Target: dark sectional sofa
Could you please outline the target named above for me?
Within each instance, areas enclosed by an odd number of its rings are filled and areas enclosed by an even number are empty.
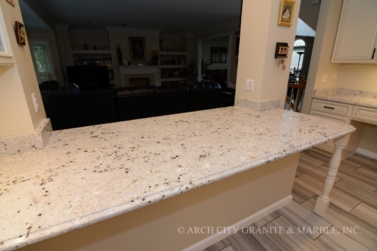
[[[234,105],[234,97],[229,99],[227,91],[222,90],[219,84],[210,82],[179,86],[170,86],[154,87],[156,86],[118,88],[111,90],[95,90],[87,91],[77,94],[62,93],[57,91],[41,91],[47,116],[51,121],[53,129],[58,130],[121,121],[187,112],[216,108],[222,106]]]

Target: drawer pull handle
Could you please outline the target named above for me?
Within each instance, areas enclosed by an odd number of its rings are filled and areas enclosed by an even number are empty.
[[[324,108],[329,109],[336,109],[334,107],[324,106]]]

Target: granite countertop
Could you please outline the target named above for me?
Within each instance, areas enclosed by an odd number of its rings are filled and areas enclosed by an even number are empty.
[[[354,131],[352,126],[298,113],[280,110],[273,110],[258,113],[243,107],[224,108],[86,127],[53,132],[48,144],[44,150],[35,151],[0,157],[0,250],[10,250],[43,240],[112,217],[213,182],[303,150]]]
[[[362,106],[374,108],[377,108],[377,92],[366,91],[362,90],[357,90],[342,88],[337,88],[333,89],[319,89],[314,91],[313,98],[324,100],[332,101]]]

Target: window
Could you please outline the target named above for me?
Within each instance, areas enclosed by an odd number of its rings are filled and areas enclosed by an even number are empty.
[[[296,68],[296,70],[301,70],[304,56],[305,48],[306,45],[304,40],[300,39],[299,39],[294,42],[294,47],[292,57],[291,65],[290,69],[293,73],[293,69]],[[300,56],[301,53],[301,58]]]
[[[48,44],[48,42],[40,41],[39,42],[35,41],[31,41],[30,44],[31,44],[31,48],[34,64],[35,69],[37,77],[39,83],[41,83],[45,81],[52,80],[54,79],[54,75],[52,62],[50,54],[50,50]]]

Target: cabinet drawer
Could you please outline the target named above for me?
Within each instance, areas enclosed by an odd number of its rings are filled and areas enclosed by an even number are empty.
[[[311,110],[310,113],[310,115],[317,117],[324,118],[333,121],[338,122],[345,123],[349,124],[350,122],[350,118],[340,116],[327,113]]]
[[[311,109],[314,110],[332,114],[344,116],[349,117],[351,116],[353,105],[346,104],[328,101],[319,100],[317,99],[313,99]]]
[[[352,119],[356,120],[370,123],[375,124],[377,124],[377,108],[370,108],[359,106],[355,106],[354,110],[352,114]]]

